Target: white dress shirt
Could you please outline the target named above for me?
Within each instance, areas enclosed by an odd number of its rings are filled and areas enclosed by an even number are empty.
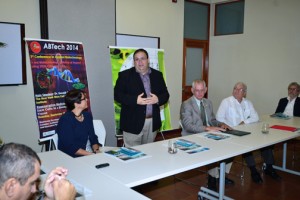
[[[216,119],[221,122],[225,123],[230,126],[233,127],[239,125],[242,121],[246,124],[247,124],[259,121],[259,117],[251,102],[248,100],[244,98],[243,99],[241,103],[239,103],[237,99],[236,99],[232,96],[231,96],[222,100],[216,115]]]
[[[287,97],[288,101],[288,105],[287,103],[286,107],[284,111],[284,115],[285,114],[289,116],[293,116],[294,108],[294,106],[296,98],[295,98],[291,100],[290,101],[290,97]]]

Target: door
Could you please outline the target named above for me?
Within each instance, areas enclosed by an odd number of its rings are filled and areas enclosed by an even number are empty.
[[[182,82],[182,101],[186,100],[192,96],[191,89],[193,80],[197,79],[201,79],[205,81],[208,86],[208,41],[189,39],[184,39],[183,60],[183,70],[182,75],[183,73]],[[206,98],[207,96],[207,92],[205,96]]]

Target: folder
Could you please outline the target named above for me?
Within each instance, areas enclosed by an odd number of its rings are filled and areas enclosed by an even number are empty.
[[[277,129],[281,130],[294,132],[298,130],[298,128],[294,127],[286,126],[278,125],[274,125],[269,128]]]

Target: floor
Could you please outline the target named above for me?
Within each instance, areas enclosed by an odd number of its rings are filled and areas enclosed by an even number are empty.
[[[257,167],[261,173],[263,183],[259,184],[253,183],[250,176],[250,172],[247,167],[243,167],[241,156],[235,158],[231,171],[228,177],[235,181],[235,185],[226,186],[225,193],[228,196],[234,199],[252,200],[253,199],[276,200],[289,200],[300,199],[298,192],[300,191],[300,176],[294,175],[280,171],[277,173],[283,178],[279,181],[273,180],[272,178],[262,173],[262,168],[263,162],[258,151],[254,153],[256,156]],[[154,182],[145,184],[134,188],[133,189],[154,200],[197,200],[200,186],[206,186],[207,176],[205,172],[207,167],[201,167],[203,168],[193,170],[162,179]],[[300,171],[300,142],[292,140],[288,144],[287,166],[288,168]],[[274,149],[274,153],[276,164],[280,165],[282,157],[282,144],[277,144]],[[240,177],[244,168],[244,178]],[[296,157],[295,159],[292,158],[293,152]],[[185,181],[178,180],[183,178]],[[187,180],[191,183],[186,183]]]

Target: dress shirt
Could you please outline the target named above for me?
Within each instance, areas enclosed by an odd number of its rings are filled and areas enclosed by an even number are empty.
[[[137,71],[139,73],[144,86],[144,88],[146,92],[147,97],[150,97],[151,88],[150,81],[150,76],[149,76],[151,72],[151,71],[150,67],[147,72],[143,75],[144,74],[140,73]],[[148,104],[146,107],[146,117],[152,117],[152,105]]]
[[[285,108],[284,113],[285,114],[289,116],[293,116],[294,108],[294,106],[296,98],[295,98],[291,100],[290,101],[290,97],[287,97],[288,101],[288,102]]]
[[[243,98],[240,104],[237,99],[236,99],[232,96],[231,96],[222,100],[216,115],[216,119],[221,122],[225,123],[228,125],[233,127],[239,125],[243,120],[245,124],[247,124],[259,121],[259,117],[253,106],[253,104],[247,99]]]

